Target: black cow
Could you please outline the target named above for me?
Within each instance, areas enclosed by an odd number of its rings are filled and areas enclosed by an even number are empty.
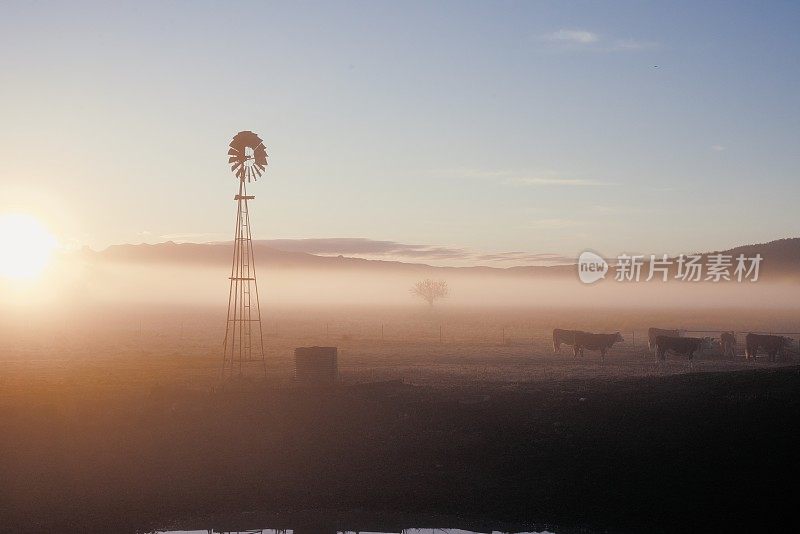
[[[776,361],[777,355],[785,356],[784,349],[788,347],[791,342],[791,338],[780,336],[748,333],[745,340],[745,355],[747,359],[755,359],[759,349],[763,349],[768,354],[768,361],[772,362]]]
[[[667,329],[653,328],[652,327],[648,329],[648,347],[651,352],[655,352],[656,348],[656,337],[660,335],[674,337],[680,337],[680,331],[676,329],[671,330]]]
[[[624,340],[619,331],[613,334],[599,334],[583,332],[577,332],[575,336],[575,342],[573,346],[573,352],[575,356],[583,356],[584,349],[600,351],[601,355],[601,361],[603,361],[608,350],[617,342],[623,342]]]
[[[710,338],[695,338],[660,335],[655,338],[656,353],[659,359],[665,361],[667,351],[671,351],[681,355],[685,355],[691,361],[695,352],[700,350],[702,347],[710,345]]]
[[[734,358],[735,356],[736,338],[734,332],[723,332],[720,336],[720,346],[723,357],[729,357]]]
[[[569,346],[574,346],[575,342],[575,338],[576,334],[583,332],[575,330],[553,329],[553,348],[554,352],[560,352],[560,347],[562,343]]]

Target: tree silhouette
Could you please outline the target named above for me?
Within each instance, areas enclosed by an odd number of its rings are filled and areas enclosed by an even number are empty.
[[[446,298],[449,294],[449,289],[445,280],[436,280],[426,279],[416,283],[410,290],[411,294],[424,300],[432,307],[435,301],[442,298]]]

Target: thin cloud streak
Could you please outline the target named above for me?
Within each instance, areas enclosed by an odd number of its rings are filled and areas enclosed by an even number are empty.
[[[615,182],[583,178],[563,178],[553,171],[539,171],[533,172],[501,170],[463,168],[465,169],[450,169],[437,172],[440,174],[458,178],[491,180],[508,185],[539,186],[616,186],[621,184]]]
[[[366,238],[308,238],[306,239],[284,239],[258,240],[257,243],[287,252],[294,252],[328,256],[341,256],[362,257],[369,259],[383,259],[403,261],[454,261],[470,264],[488,263],[517,264],[554,264],[575,262],[573,258],[551,253],[535,253],[520,251],[488,253],[475,251],[459,247],[411,244],[385,240],[374,240]],[[554,228],[564,224],[550,220],[550,222],[537,221],[545,227]]]
[[[159,239],[181,243],[188,242],[196,242],[201,241],[208,242],[223,238],[225,234],[217,233],[193,233],[178,233],[164,234],[159,236]]]
[[[527,228],[534,229],[548,229],[552,230],[559,229],[572,228],[582,224],[578,221],[570,219],[558,218],[550,218],[548,219],[542,219],[531,221],[526,225]]]
[[[656,47],[658,43],[646,41],[640,41],[633,39],[623,39],[621,40],[615,40],[609,49],[612,51],[633,51],[647,49]]]
[[[597,42],[599,39],[598,35],[590,31],[573,29],[562,29],[543,35],[544,40],[556,42],[565,42],[581,44],[588,44]]]
[[[520,262],[540,264],[570,264],[575,263],[575,258],[558,254],[546,253],[509,252],[508,252],[503,253],[487,254],[481,255],[476,258],[480,261],[505,262]]]
[[[563,28],[543,35],[539,38],[553,47],[577,50],[590,50],[612,52],[636,51],[656,47],[658,43],[629,38],[623,39],[606,37],[594,32],[583,29],[571,29]]]
[[[324,255],[359,255],[382,256],[400,256],[409,258],[432,259],[465,259],[473,256],[465,249],[455,247],[433,246],[401,243],[393,241],[379,240],[373,240],[366,238],[310,238],[306,239],[286,239],[258,240],[270,247],[289,252],[301,252]]]
[[[613,182],[607,182],[589,179],[572,179],[541,177],[523,177],[509,180],[507,183],[519,185],[538,186],[616,186],[620,184]]]

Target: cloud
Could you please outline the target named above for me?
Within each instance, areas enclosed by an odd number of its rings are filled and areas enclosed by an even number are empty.
[[[594,32],[582,29],[560,29],[541,36],[541,40],[546,42],[555,47],[575,49],[588,49],[600,51],[633,51],[656,47],[657,43],[629,38],[622,39],[604,36]]]
[[[667,186],[652,186],[650,187],[646,187],[647,190],[658,192],[670,192],[685,191],[686,189],[685,187]]]
[[[507,183],[520,185],[539,186],[614,186],[619,184],[612,182],[607,182],[590,179],[585,179],[569,178],[569,179],[553,177],[518,177],[507,181]]]
[[[575,258],[558,254],[548,253],[509,252],[500,252],[502,253],[486,254],[480,255],[475,258],[481,261],[504,262],[520,262],[542,264],[571,264],[575,262]]]
[[[643,206],[633,205],[626,206],[618,205],[594,205],[588,208],[594,212],[601,214],[647,214],[656,211],[663,211],[663,208],[650,205]]]
[[[309,239],[286,239],[260,240],[260,242],[277,249],[292,252],[301,252],[324,255],[355,255],[388,256],[429,259],[465,259],[473,256],[466,249],[452,247],[406,244],[393,241],[372,240],[365,238],[311,238]]]
[[[599,205],[595,205],[590,208],[594,211],[600,213],[615,213],[619,211],[619,208],[615,206]]]
[[[616,186],[620,183],[584,178],[563,178],[553,171],[545,171],[533,173],[517,172],[506,170],[495,170],[462,168],[438,171],[437,174],[458,178],[493,180],[509,185],[538,186]]]
[[[727,148],[726,146],[719,144],[714,144],[716,145],[712,145],[711,148],[714,151],[721,152],[726,150]]]
[[[561,29],[544,35],[542,39],[553,42],[560,42],[578,44],[589,44],[597,42],[599,38],[597,34],[585,30],[569,29]]]
[[[632,39],[623,39],[621,40],[615,40],[609,50],[616,51],[632,51],[650,48],[657,46],[657,43],[645,41],[640,41]]]
[[[404,261],[456,262],[460,264],[473,264],[499,263],[506,266],[511,263],[519,265],[569,263],[575,259],[552,253],[534,253],[521,251],[488,253],[475,251],[460,247],[429,245],[409,244],[385,240],[374,240],[366,238],[308,238],[306,239],[283,239],[259,240],[257,242],[279,250],[290,252],[300,252],[328,256],[345,256]],[[563,227],[564,222],[559,223],[555,220],[536,221],[548,228]]]
[[[159,235],[160,239],[177,242],[179,243],[186,242],[211,241],[218,239],[224,238],[224,235],[219,233],[172,233],[170,234]]]
[[[541,219],[532,221],[528,223],[527,227],[533,229],[560,229],[578,226],[580,222],[571,219],[555,218],[550,218],[548,219]]]
[[[451,178],[457,178],[461,179],[465,178],[472,179],[501,179],[508,178],[514,174],[506,170],[493,170],[470,168],[454,168],[450,169],[443,169],[432,171],[433,175]]]

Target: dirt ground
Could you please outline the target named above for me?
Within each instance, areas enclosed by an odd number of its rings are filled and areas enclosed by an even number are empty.
[[[240,520],[280,510],[370,510],[377,513],[434,514],[511,522],[528,521],[575,529],[626,531],[744,527],[770,519],[796,526],[797,477],[800,473],[800,374],[795,355],[781,362],[729,360],[713,353],[700,355],[691,365],[682,357],[658,365],[646,349],[647,326],[792,332],[795,312],[649,311],[579,313],[568,310],[405,310],[286,310],[266,316],[267,374],[255,367],[246,379],[222,386],[217,381],[225,315],[216,310],[109,311],[43,323],[0,321],[0,519],[6,531],[135,531],[173,526],[201,528],[220,517],[238,517],[237,528],[262,528]],[[292,349],[304,345],[338,345],[341,384],[333,389],[311,390],[293,384]],[[576,360],[566,349],[554,355],[549,332],[553,326],[623,333],[625,339],[602,363],[594,352]]]

